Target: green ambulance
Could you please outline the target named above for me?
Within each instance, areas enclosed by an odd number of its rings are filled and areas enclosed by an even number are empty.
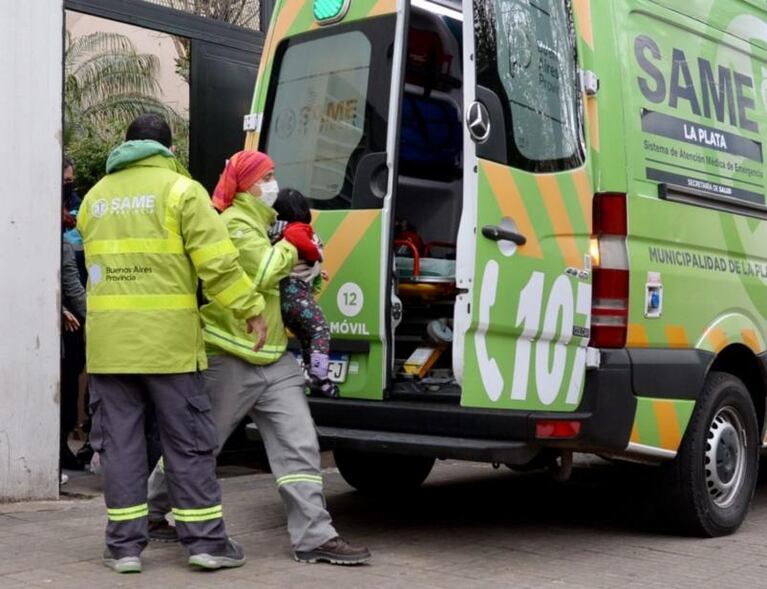
[[[420,486],[438,457],[493,462],[521,469],[547,464],[565,477],[575,451],[654,463],[663,468],[668,511],[678,526],[691,533],[712,536],[734,532],[742,522],[753,494],[764,435],[767,305],[767,216],[763,138],[767,125],[767,11],[755,0],[278,0],[265,44],[251,115],[246,116],[247,146],[268,152],[276,162],[279,184],[297,188],[312,199],[315,228],[325,243],[324,267],[331,277],[318,296],[333,333],[333,377],[340,384],[341,400],[309,399],[323,445],[333,449],[340,472],[350,484],[365,491]]]

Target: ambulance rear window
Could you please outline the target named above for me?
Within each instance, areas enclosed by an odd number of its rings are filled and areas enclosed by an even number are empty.
[[[500,98],[504,108],[507,136],[513,138],[508,144],[508,164],[534,172],[556,171],[579,166],[583,163],[582,142],[573,20],[569,0],[474,0],[478,83],[494,91]]]
[[[366,153],[385,151],[386,133],[385,122],[389,96],[390,62],[387,58],[384,31],[389,31],[389,19],[378,23],[378,32],[369,30],[377,23],[365,22],[351,26],[338,26],[288,39],[280,47],[275,62],[265,116],[265,149],[275,162],[277,178],[281,186],[297,189],[311,199],[313,208],[350,208],[357,163]]]

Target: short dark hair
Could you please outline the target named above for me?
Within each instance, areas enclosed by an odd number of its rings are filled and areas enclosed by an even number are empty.
[[[294,222],[311,223],[311,212],[308,199],[299,191],[291,188],[283,188],[279,192],[273,207],[278,214],[278,219],[290,222]]]
[[[129,126],[126,133],[126,141],[139,140],[154,140],[169,148],[172,146],[172,135],[170,127],[163,117],[155,113],[149,113],[138,116]]]
[[[74,168],[74,163],[70,156],[66,154],[63,154],[63,166],[62,171],[66,170],[66,169],[71,167]]]

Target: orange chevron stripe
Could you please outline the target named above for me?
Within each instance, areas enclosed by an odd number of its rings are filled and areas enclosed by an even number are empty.
[[[743,343],[751,349],[755,353],[761,353],[762,351],[757,334],[751,329],[741,329],[741,336]]]
[[[666,336],[668,343],[671,348],[689,348],[690,346],[685,328],[682,326],[666,325],[665,330]]]
[[[640,441],[640,437],[639,432],[638,425],[635,418],[634,424],[633,424],[631,433],[630,440],[633,443],[639,443]]]
[[[262,59],[262,68],[268,63],[271,64],[278,44],[286,35],[297,19],[304,6],[304,2],[285,2],[282,5],[277,19],[269,37],[268,57],[267,61]],[[259,69],[258,78],[260,80],[264,72]]]
[[[589,232],[593,231],[592,222],[593,190],[590,178],[585,168],[581,168],[572,174],[573,182],[574,182],[579,203],[585,219]]]
[[[285,36],[298,17],[303,7],[303,2],[287,2],[281,4],[279,12],[273,28],[271,28],[267,35],[256,79],[260,92],[266,92],[267,88],[261,88],[267,68],[272,66],[277,47],[279,43]]]
[[[391,14],[397,10],[397,0],[378,0],[372,8],[368,15],[370,17],[387,14]]]
[[[594,48],[593,29],[592,25],[590,0],[574,0],[573,5],[574,12],[578,23],[578,29],[585,43],[592,49]]]
[[[729,336],[720,328],[714,328],[709,331],[707,338],[711,346],[713,351],[717,353],[726,347],[730,342]]]
[[[676,411],[673,402],[669,400],[653,400],[653,409],[656,417],[661,447],[670,450],[677,450],[681,441],[682,435],[681,429]]]
[[[634,347],[645,348],[649,347],[649,338],[645,326],[640,324],[631,323],[628,325],[627,340],[627,347]]]
[[[588,127],[590,142],[590,146],[594,151],[599,152],[600,150],[600,127],[599,114],[597,102],[594,98],[585,98]]]
[[[555,235],[566,264],[573,267],[581,267],[583,260],[576,243],[572,224],[566,209],[562,192],[556,177],[552,175],[538,175],[536,179],[542,198],[554,228]]]
[[[538,237],[531,221],[524,202],[511,170],[505,166],[482,162],[482,169],[486,176],[503,217],[512,218],[519,228],[520,232],[527,237],[527,243],[517,249],[519,255],[542,259],[543,255]]]
[[[248,132],[246,135],[245,145],[244,150],[256,150],[258,146],[259,137],[259,133],[255,132]]]
[[[379,215],[381,214],[379,210],[360,210],[356,211],[350,211],[324,246],[324,256],[323,269],[329,274],[331,282],[338,271],[345,263],[354,250],[358,243]],[[323,282],[321,295],[329,283]],[[374,262],[378,265],[378,259]]]

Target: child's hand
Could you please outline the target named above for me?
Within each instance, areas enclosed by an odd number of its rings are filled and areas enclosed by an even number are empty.
[[[280,240],[283,236],[284,229],[287,225],[287,221],[277,220],[268,228],[268,236],[272,244],[273,244]]]

